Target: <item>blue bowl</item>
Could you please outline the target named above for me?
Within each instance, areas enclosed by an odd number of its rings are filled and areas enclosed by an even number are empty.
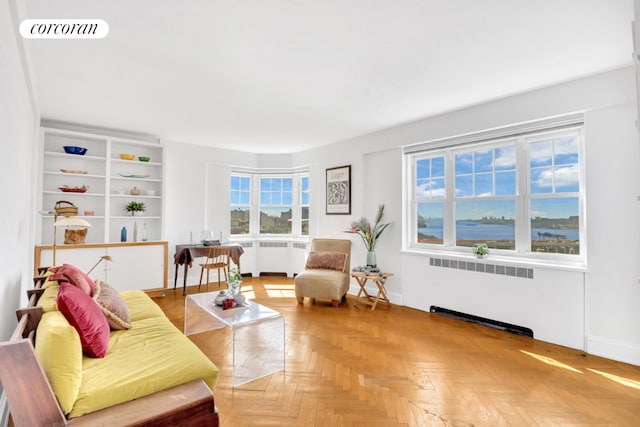
[[[83,155],[87,152],[87,148],[75,146],[63,146],[64,151],[69,154]]]

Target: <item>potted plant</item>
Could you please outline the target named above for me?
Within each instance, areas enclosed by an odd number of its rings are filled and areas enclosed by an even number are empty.
[[[236,304],[243,304],[245,300],[244,296],[241,292],[242,276],[239,268],[234,267],[229,270],[229,274],[227,282],[229,291],[231,295],[235,300]]]
[[[360,221],[351,223],[351,228],[344,232],[359,234],[362,239],[368,251],[367,258],[367,266],[376,267],[376,258],[375,249],[377,241],[383,232],[391,223],[381,223],[384,213],[384,205],[379,205],[375,223],[372,227],[369,221],[365,218],[361,218]]]
[[[131,201],[125,206],[125,210],[129,213],[130,211],[132,216],[137,215],[142,215],[145,210],[146,210],[146,206],[143,202]]]
[[[490,251],[488,247],[485,243],[477,243],[472,247],[472,251],[476,256],[476,257],[480,259],[484,258],[488,256]]]

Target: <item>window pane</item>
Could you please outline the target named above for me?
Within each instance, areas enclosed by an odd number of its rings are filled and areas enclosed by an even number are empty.
[[[230,202],[233,206],[234,205],[240,204],[240,193],[237,191],[231,191],[230,198]]]
[[[308,192],[309,188],[309,178],[307,177],[303,177],[301,180],[301,185],[302,191],[307,192]]]
[[[443,178],[437,178],[432,180],[432,184],[431,195],[432,198],[443,198],[446,196],[445,191],[445,179]]]
[[[271,204],[271,194],[270,192],[262,191],[260,194],[260,204]]]
[[[285,191],[292,191],[293,188],[292,179],[288,178],[284,178],[286,179],[282,179],[282,190]]]
[[[473,158],[472,153],[464,153],[460,154],[455,154],[455,171],[456,175],[465,174],[469,174],[473,172],[472,168],[473,164]]]
[[[578,165],[570,165],[572,166],[560,167],[555,170],[554,177],[555,186],[556,192],[575,192],[579,191],[579,172]]]
[[[282,199],[282,193],[278,192],[273,192],[271,195],[271,200],[270,204],[273,205],[279,205],[283,204]]]
[[[309,235],[309,207],[302,207],[301,210],[301,234],[304,235]]]
[[[236,176],[231,176],[230,186],[231,190],[239,190],[240,188],[240,177]]]
[[[492,149],[487,151],[479,151],[474,153],[474,173],[485,172],[491,172],[493,169],[493,162]]]
[[[260,234],[291,234],[292,230],[292,208],[260,208]]]
[[[530,190],[532,194],[536,194],[553,193],[553,173],[551,168],[543,168],[539,169],[531,169]]]
[[[579,254],[579,199],[575,197],[567,197],[559,198],[539,198],[531,200],[531,252]]]
[[[552,145],[551,141],[544,141],[542,142],[531,143],[529,148],[530,154],[530,167],[551,166],[553,157]]]
[[[250,225],[249,216],[249,208],[235,208],[231,210],[230,231],[231,235],[244,234],[249,234],[249,223]]]
[[[418,160],[416,163],[416,175],[419,180],[426,178],[430,178],[431,174],[431,159],[421,159],[423,160]]]
[[[456,176],[456,197],[468,197],[473,195],[473,191],[472,184],[473,184],[471,175],[465,175],[461,176]]]
[[[496,195],[500,196],[511,195],[516,195],[516,172],[499,172],[494,175],[496,180],[495,191]]]
[[[240,195],[240,199],[239,204],[245,205],[249,205],[250,203],[250,193],[248,192],[242,192]]]
[[[287,205],[292,205],[293,203],[293,193],[290,191],[286,191],[282,193],[282,204]]]
[[[445,165],[444,156],[439,156],[441,157],[435,157],[431,159],[432,161],[431,168],[432,166],[432,177],[444,177],[445,173]]]
[[[244,191],[250,191],[250,178],[246,177],[242,177],[241,179],[240,177],[240,189]]]
[[[417,226],[417,243],[443,243],[443,229],[444,203],[440,202],[436,202],[434,203],[420,203],[417,207],[418,211]]]
[[[492,174],[481,174],[479,175],[475,175],[475,187],[474,191],[476,196],[489,196],[493,195],[493,189]]]
[[[266,178],[261,178],[260,181],[260,190],[263,191],[269,191],[271,188],[271,183],[270,179]]]
[[[574,135],[569,137],[558,139],[554,141],[554,161],[556,165],[578,163],[578,137]]]
[[[455,203],[456,213],[456,246],[472,246],[476,243],[486,243],[490,248],[515,250],[515,200],[484,200],[482,201],[463,201]]]
[[[495,170],[516,170],[516,148],[512,146],[508,147],[497,148],[495,151],[495,161],[494,159]]]

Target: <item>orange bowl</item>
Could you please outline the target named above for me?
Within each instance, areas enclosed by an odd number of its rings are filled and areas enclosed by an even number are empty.
[[[124,160],[133,160],[135,157],[135,155],[131,154],[119,154],[120,158]]]

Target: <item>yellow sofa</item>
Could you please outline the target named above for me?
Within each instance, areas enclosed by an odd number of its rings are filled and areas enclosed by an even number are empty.
[[[71,422],[91,416],[132,401],[141,401],[158,393],[188,384],[197,385],[200,396],[208,390],[211,395],[210,406],[213,412],[203,425],[218,425],[218,417],[213,401],[212,391],[218,380],[219,370],[197,347],[175,327],[153,300],[142,291],[125,291],[120,293],[128,306],[132,328],[110,331],[107,354],[102,358],[93,358],[83,355],[78,333],[57,308],[56,301],[58,286],[47,283],[35,309],[42,312],[37,328],[35,344],[33,348],[37,363],[41,366],[62,414]],[[146,406],[153,420],[153,411],[162,412],[163,401]],[[0,343],[0,354],[9,348],[10,343]],[[10,373],[0,370],[2,384]],[[178,418],[189,425],[188,413]],[[180,389],[177,398],[184,398],[184,390]],[[8,395],[9,404],[13,415],[14,409]],[[14,337],[13,342],[20,342],[19,337]],[[95,416],[92,423],[99,424]]]

